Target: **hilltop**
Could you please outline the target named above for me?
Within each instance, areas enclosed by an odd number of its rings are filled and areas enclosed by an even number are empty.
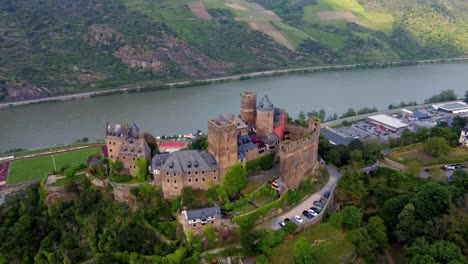
[[[212,0],[200,1],[178,0],[86,0],[80,1],[64,0],[22,1],[1,1],[0,9],[0,101],[22,100],[89,90],[94,90],[139,82],[157,84],[173,80],[193,80],[249,72],[285,68],[363,62],[455,57],[468,53],[468,4],[462,0],[288,0]]]

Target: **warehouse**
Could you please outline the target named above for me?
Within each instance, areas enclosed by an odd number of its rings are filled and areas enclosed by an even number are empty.
[[[403,122],[399,119],[383,114],[378,114],[380,115],[376,115],[368,117],[368,122],[372,124],[394,132],[398,132],[405,128],[409,126],[409,125]]]
[[[454,114],[456,114],[468,112],[468,106],[466,103],[462,102],[456,102],[452,103],[449,103],[437,105],[433,105],[433,108],[436,110]]]

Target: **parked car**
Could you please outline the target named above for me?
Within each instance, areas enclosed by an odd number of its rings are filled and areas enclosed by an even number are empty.
[[[314,215],[309,212],[310,211],[304,210],[302,213],[303,215],[310,219],[314,217]]]
[[[318,214],[321,212],[321,209],[317,207],[311,207],[310,209],[314,211]]]
[[[322,202],[318,201],[314,201],[313,204],[322,208],[326,205]]]
[[[286,223],[283,221],[279,223],[280,227],[283,228],[285,227]]]
[[[311,209],[306,210],[314,216],[314,217],[318,215],[318,213],[317,213],[313,210]]]
[[[298,223],[302,223],[303,221],[303,219],[298,215],[297,214],[294,218]]]
[[[453,167],[454,165],[455,169],[458,169],[465,168],[465,165],[463,164],[454,164]]]
[[[322,197],[320,198],[320,202],[325,203],[326,203],[327,199],[328,198]]]
[[[325,194],[323,196],[328,199],[329,198],[331,193],[329,191],[325,192]]]
[[[451,165],[445,165],[441,167],[442,169],[448,171],[455,170],[455,166]]]

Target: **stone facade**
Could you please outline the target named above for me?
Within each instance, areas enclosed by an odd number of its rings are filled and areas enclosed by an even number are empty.
[[[256,107],[257,101],[255,92],[243,92],[245,93],[241,93],[241,119],[245,121],[249,126],[254,125],[256,120]]]
[[[286,130],[290,139],[280,143],[278,154],[280,161],[279,169],[280,177],[289,188],[298,188],[300,182],[306,180],[309,175],[315,173],[319,166],[318,157],[318,143],[320,132],[320,123],[313,119],[309,119],[306,126],[290,124],[286,125]]]
[[[123,165],[124,172],[134,176],[137,168],[136,162],[144,158],[149,160],[151,157],[151,151],[148,145],[144,139],[140,137],[139,129],[135,124],[131,127],[126,123],[122,124],[108,123],[106,129],[106,144],[108,151],[109,159],[113,161],[120,161]]]
[[[220,173],[221,177],[236,163],[238,162],[237,147],[237,124],[230,120],[220,116],[216,119],[212,119],[208,121],[208,152],[214,156],[219,166]]]
[[[208,183],[220,184],[220,174],[218,164],[213,156],[206,152],[200,152],[193,150],[189,150],[185,151],[180,151],[169,154],[165,153],[156,155],[151,162],[151,167],[154,178],[154,183],[161,186],[165,198],[173,198],[181,194],[182,189],[185,187],[191,187],[194,189],[201,189],[205,190],[209,188]]]

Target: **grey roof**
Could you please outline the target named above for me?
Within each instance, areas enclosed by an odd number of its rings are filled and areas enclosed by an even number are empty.
[[[87,162],[89,167],[93,167],[98,166],[103,164],[101,160],[100,161],[99,157],[93,157],[95,156],[91,157],[90,157]]]
[[[225,116],[222,117],[225,119],[227,119],[237,124],[237,129],[248,128],[248,126],[239,116],[232,113],[230,113]]]
[[[412,115],[414,118],[421,119],[426,119],[432,117],[428,114],[420,111],[416,111],[415,112],[414,111]]]
[[[245,158],[245,152],[252,149],[258,148],[258,146],[252,142],[250,136],[246,135],[241,135],[237,137],[238,151],[238,158],[240,159]]]
[[[232,121],[225,117],[220,115],[218,118],[210,120],[210,121],[214,122],[217,126],[223,126],[227,125],[234,124],[234,121]]]
[[[217,169],[218,165],[215,159],[212,155],[205,151],[201,152],[194,150],[185,150],[183,151],[177,151],[169,154],[165,153],[156,155],[152,158],[151,165],[152,169],[158,169],[164,171],[181,173],[188,172]]]
[[[273,133],[273,134],[268,135],[260,138],[262,142],[268,145],[276,145],[274,144],[279,143],[280,139],[277,135]]]
[[[261,101],[258,103],[257,110],[266,111],[273,111],[274,109],[273,105],[268,96],[265,94]]]
[[[456,102],[454,103],[450,103],[444,104],[437,106],[440,108],[449,111],[453,111],[457,110],[464,109],[468,108],[468,105],[464,103],[460,102]]]
[[[354,140],[354,138],[348,137],[343,136],[333,131],[326,128],[321,128],[320,133],[330,141],[335,144],[340,145],[348,145],[350,142]]]
[[[279,108],[274,108],[274,123],[276,124],[280,124],[284,113],[284,110],[283,110]]]
[[[106,136],[118,137],[123,138],[139,138],[140,129],[139,128],[134,122],[130,128],[128,124],[129,123],[118,124],[120,123],[109,123],[108,121],[106,131]]]
[[[199,209],[191,210],[186,211],[187,217],[188,220],[205,219],[207,219],[209,217],[218,217],[222,216],[221,210],[219,206],[213,206],[215,207],[203,208]]]
[[[120,148],[120,154],[132,156],[144,156],[149,158],[151,155],[151,151],[148,145],[144,139],[135,139],[131,138],[127,140],[126,140],[122,146]]]

